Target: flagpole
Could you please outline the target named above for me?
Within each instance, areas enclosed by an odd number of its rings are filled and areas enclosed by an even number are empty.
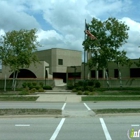
[[[85,90],[85,69],[86,71],[85,64],[85,60],[86,62],[85,58],[86,54],[85,47],[84,45],[84,92]],[[84,40],[86,40],[86,32],[84,35]],[[85,20],[85,32],[86,30],[86,18]]]

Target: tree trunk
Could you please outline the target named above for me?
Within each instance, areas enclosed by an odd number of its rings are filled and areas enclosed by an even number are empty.
[[[98,66],[98,62],[96,65],[96,80],[98,80],[99,76]]]
[[[6,91],[6,84],[7,86],[6,81],[7,75],[6,77],[6,73],[5,71],[5,75],[4,86],[4,91]],[[6,68],[5,66],[5,70],[6,72]]]
[[[5,73],[5,75],[4,86],[4,90],[6,93],[6,79],[7,77]]]
[[[13,79],[12,86],[12,90],[14,90],[15,77],[15,70],[13,73]]]
[[[120,87],[122,87],[122,81],[121,72],[119,67],[119,63],[117,64],[119,73],[119,79]]]
[[[110,87],[110,85],[108,75],[107,71],[105,69],[106,80],[108,88]]]
[[[16,72],[15,77],[14,87],[14,91],[15,91],[17,82],[18,72]]]

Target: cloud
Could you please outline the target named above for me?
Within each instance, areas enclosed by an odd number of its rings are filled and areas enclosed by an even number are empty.
[[[125,17],[121,19],[130,29],[128,32],[129,36],[129,38],[127,42],[123,47],[123,49],[127,51],[127,56],[131,58],[138,58],[140,57],[139,52],[140,54],[140,48],[137,47],[140,46],[140,23],[137,22],[127,17]]]
[[[140,27],[140,23],[129,17],[130,13],[132,13],[134,8],[138,5],[132,5],[133,0],[74,0],[19,0],[10,0],[10,4],[8,0],[0,0],[0,11],[1,15],[0,22],[0,27],[4,32],[11,30],[38,28],[37,36],[38,34],[38,40],[43,47],[38,49],[59,48],[63,48],[79,50],[83,51],[82,43],[84,39],[84,26],[85,18],[89,24],[93,17],[103,20],[107,19],[110,16],[120,19],[126,23],[130,27],[128,43],[123,46],[124,50],[128,51],[128,56],[133,58],[140,56],[137,52],[138,46],[140,46],[139,39],[140,32],[139,31]],[[52,28],[48,30],[41,29],[42,26],[39,24],[43,24],[33,15],[37,14],[43,17],[43,22],[45,19],[44,25],[46,26],[49,24]]]
[[[9,3],[6,1],[0,1],[0,13],[3,13],[1,14],[0,23],[0,28],[6,31],[13,30],[26,29],[39,28],[40,26],[39,24],[34,17],[27,14],[23,11],[22,10],[24,9],[16,8],[19,6],[14,5],[14,6]]]

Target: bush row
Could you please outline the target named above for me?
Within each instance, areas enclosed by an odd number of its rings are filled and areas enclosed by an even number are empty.
[[[85,81],[80,81],[76,83],[74,84],[76,85],[69,84],[67,85],[67,89],[71,90],[74,89],[78,91],[79,90],[83,91],[87,90],[92,92],[93,90],[94,92],[94,88],[100,88],[101,87],[101,83],[98,81],[91,80],[87,80]]]
[[[95,92],[85,91],[77,91],[77,95],[95,95]]]
[[[48,90],[52,90],[52,87],[47,85],[48,86],[44,86],[42,82],[39,83],[35,82],[30,83],[32,82],[26,83],[26,82],[22,84],[22,87],[25,88],[29,88],[29,90],[34,89],[38,90],[41,89]]]

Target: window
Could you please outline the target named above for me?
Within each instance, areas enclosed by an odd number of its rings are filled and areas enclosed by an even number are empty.
[[[98,73],[99,78],[103,78],[103,71],[101,70],[99,70]]]
[[[114,78],[118,78],[119,77],[119,73],[118,69],[114,69]]]
[[[58,65],[63,65],[63,59],[58,59]]]
[[[131,78],[136,77],[140,77],[140,68],[130,68],[130,76]]]
[[[95,78],[96,77],[96,73],[95,70],[91,70],[91,78]]]

